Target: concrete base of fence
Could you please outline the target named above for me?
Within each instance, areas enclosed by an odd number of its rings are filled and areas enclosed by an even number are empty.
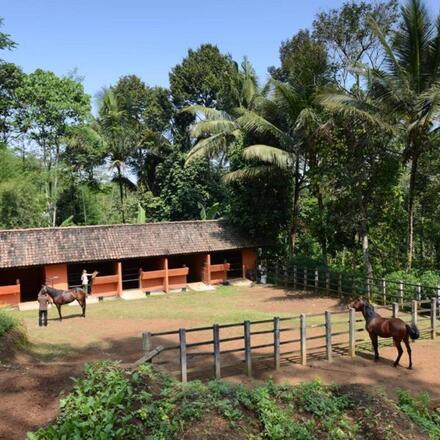
[[[121,296],[122,299],[127,300],[134,300],[144,298],[146,297],[146,293],[138,289],[128,289],[130,290],[126,290],[122,291]]]
[[[252,281],[245,278],[238,278],[236,279],[230,279],[228,280],[228,284],[235,287],[252,287],[254,283]]]
[[[187,286],[189,290],[199,292],[210,291],[214,291],[216,290],[215,286],[204,284],[206,283],[200,282],[196,282],[192,283],[188,283]]]

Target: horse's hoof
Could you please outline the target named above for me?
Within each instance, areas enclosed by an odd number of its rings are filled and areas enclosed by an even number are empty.
[[[414,368],[411,366],[409,366],[408,369],[411,370]]]
[[[398,364],[393,364],[393,367],[396,368],[398,367]]]

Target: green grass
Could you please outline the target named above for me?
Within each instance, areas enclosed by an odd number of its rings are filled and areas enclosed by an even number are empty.
[[[198,292],[172,293],[161,296],[149,296],[144,299],[128,301],[120,300],[106,301],[96,304],[90,304],[87,308],[87,317],[93,319],[105,318],[114,319],[136,319],[179,320],[184,319],[190,321],[206,323],[220,323],[239,322],[247,319],[252,320],[266,319],[273,317],[273,312],[262,311],[252,307],[248,297],[242,298],[245,292],[243,288],[223,286],[212,292]],[[19,312],[24,319],[35,319],[36,311]],[[63,307],[63,314],[77,313],[81,309],[77,308]],[[51,318],[57,316],[57,311],[53,307],[50,313]],[[287,316],[287,313],[279,313],[280,316]]]

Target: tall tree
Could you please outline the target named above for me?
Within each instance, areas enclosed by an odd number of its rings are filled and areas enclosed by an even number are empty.
[[[68,78],[60,77],[49,71],[38,69],[36,71],[24,77],[23,83],[17,88],[16,93],[20,103],[20,107],[16,115],[16,121],[21,132],[26,134],[41,159],[46,178],[46,197],[48,225],[56,226],[57,210],[58,188],[62,154],[65,148],[65,138],[69,127],[83,123],[90,115],[90,101],[89,96],[85,94],[81,84]]]
[[[431,20],[426,8],[421,0],[409,0],[401,9],[401,17],[398,28],[394,33],[389,43],[377,22],[371,20],[371,27],[379,38],[385,53],[386,70],[364,69],[363,73],[370,86],[370,99],[346,94],[327,95],[323,100],[327,107],[339,110],[351,115],[358,115],[383,125],[384,119],[383,115],[388,115],[397,128],[405,146],[402,155],[404,163],[409,163],[409,177],[407,199],[407,268],[411,269],[413,264],[414,242],[414,225],[418,164],[420,157],[436,145],[435,139],[439,130],[438,126],[440,105],[440,15],[435,21]]]
[[[190,114],[178,112],[184,108],[192,105],[196,105],[223,110],[231,108],[231,79],[234,75],[235,67],[231,57],[221,53],[217,46],[210,44],[203,44],[196,50],[190,49],[182,62],[174,67],[169,74],[170,88],[173,103],[177,111],[174,122],[174,134],[175,140],[186,152],[191,146],[187,130],[194,119]]]

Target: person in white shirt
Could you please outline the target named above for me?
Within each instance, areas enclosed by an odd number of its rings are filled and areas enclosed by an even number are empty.
[[[89,282],[88,277],[94,275],[92,274],[88,274],[86,270],[84,270],[82,271],[81,280],[82,288],[86,294],[89,294]]]

